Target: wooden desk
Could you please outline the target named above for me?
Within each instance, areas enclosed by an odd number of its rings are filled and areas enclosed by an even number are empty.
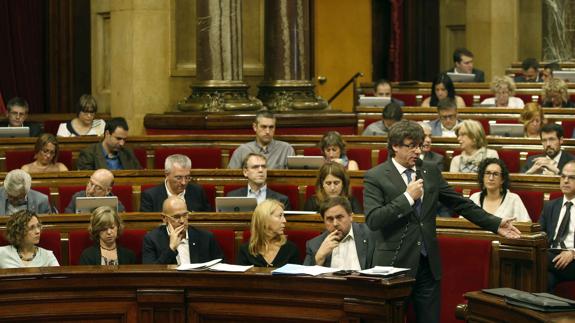
[[[517,322],[526,323],[531,322],[562,323],[575,322],[575,312],[546,313],[506,304],[503,298],[478,291],[465,293],[465,298],[468,300],[468,304],[460,304],[456,312],[456,316],[461,319],[465,319],[468,322],[479,322],[483,323],[494,322]]]
[[[350,279],[332,276],[318,277],[272,276],[269,269],[253,269],[245,273],[179,272],[172,266],[148,265],[111,267],[87,266],[3,270],[0,274],[0,320],[51,321],[84,322],[89,321],[138,323],[157,322],[250,322],[254,321],[277,322],[357,322],[361,319],[376,322],[404,322],[403,304],[410,292],[413,279],[404,277],[391,280],[373,279]]]

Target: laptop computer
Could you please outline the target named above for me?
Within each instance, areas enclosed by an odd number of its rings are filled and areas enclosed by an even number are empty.
[[[30,131],[29,127],[0,127],[0,137],[4,138],[23,137],[29,137]]]
[[[524,137],[524,124],[506,124],[490,123],[490,135],[496,136],[509,137]]]
[[[257,206],[257,199],[254,197],[216,197],[215,202],[216,212],[250,212],[254,211]]]
[[[322,156],[304,156],[299,155],[295,156],[287,156],[287,163],[288,169],[319,169],[325,162],[325,158]]]
[[[453,82],[474,82],[475,76],[475,74],[459,73],[447,73],[447,75],[451,78]]]
[[[391,98],[389,97],[385,97],[365,96],[360,96],[359,99],[359,105],[362,106],[369,106],[384,107],[391,102]]]
[[[570,83],[571,83],[575,82],[575,71],[554,71],[553,73],[553,77],[556,78],[566,81]]]
[[[115,196],[107,196],[103,197],[76,197],[76,213],[91,213],[95,209],[101,206],[109,206],[117,211],[118,207],[118,198]]]

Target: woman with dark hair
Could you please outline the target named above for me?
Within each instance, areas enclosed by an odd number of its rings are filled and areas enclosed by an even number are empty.
[[[20,168],[30,174],[34,173],[57,172],[68,171],[68,168],[63,163],[57,162],[59,153],[59,143],[57,139],[54,135],[47,133],[43,133],[37,140],[35,146],[35,156],[34,154],[35,161],[24,165]]]
[[[301,264],[297,247],[294,243],[288,240],[284,232],[286,221],[284,214],[284,207],[282,203],[276,200],[271,199],[267,199],[256,207],[253,213],[251,223],[251,233],[249,242],[243,244],[240,248],[237,263],[240,265],[252,265],[258,267],[280,267],[286,264]]]
[[[439,101],[449,98],[456,103],[457,108],[464,108],[465,104],[464,100],[459,96],[456,95],[454,85],[450,77],[444,73],[440,73],[434,80],[432,84],[431,91],[431,96],[425,99],[422,103],[421,107],[437,107]]]
[[[360,214],[364,212],[361,205],[358,201],[351,193],[349,177],[344,168],[341,164],[334,162],[326,162],[319,170],[318,176],[316,180],[316,191],[315,195],[309,197],[305,203],[304,210],[309,211],[314,211],[319,212],[319,207],[323,201],[330,197],[339,196],[347,197],[351,203],[353,212]]]
[[[56,136],[61,137],[92,136],[103,136],[105,127],[105,121],[101,119],[94,119],[97,112],[97,102],[93,96],[86,94],[80,97],[77,107],[77,117],[65,123],[61,123]]]
[[[0,247],[0,268],[44,267],[49,266],[60,266],[52,251],[36,246],[40,241],[42,226],[36,214],[27,210],[23,210],[11,215],[6,224],[6,230],[5,235],[10,245]]]
[[[510,182],[508,169],[503,161],[497,158],[487,158],[482,161],[479,167],[478,174],[478,181],[481,191],[471,195],[470,199],[475,203],[486,211],[501,218],[516,218],[516,221],[523,222],[531,222],[529,215],[521,199],[517,194],[510,192],[509,187]]]
[[[357,162],[348,158],[346,154],[345,143],[339,132],[335,131],[329,131],[324,135],[320,141],[319,146],[326,161],[333,161],[337,162],[341,164],[348,170],[359,170]]]
[[[112,265],[135,264],[136,260],[135,254],[130,250],[122,247],[118,245],[117,240],[122,233],[124,228],[122,220],[114,208],[106,206],[102,206],[97,208],[92,212],[88,229],[91,238],[94,242],[94,245],[84,250],[81,255],[80,260],[80,265]]]

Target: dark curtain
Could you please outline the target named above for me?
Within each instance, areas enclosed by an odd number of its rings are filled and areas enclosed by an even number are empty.
[[[45,0],[0,0],[0,92],[7,102],[12,97],[18,96],[27,100],[32,113],[41,113],[45,112],[44,71],[44,59],[45,55],[44,38],[44,12]]]
[[[403,68],[402,70],[404,50],[402,33],[404,29],[403,22],[403,0],[391,0],[391,15],[390,19],[391,25],[391,32],[389,50],[390,79],[393,81],[399,81],[403,80]]]
[[[404,58],[402,62],[403,66],[403,80],[432,81],[439,71],[439,35],[440,31],[439,12],[439,0],[403,0],[403,26],[402,30],[403,36],[403,46]]]

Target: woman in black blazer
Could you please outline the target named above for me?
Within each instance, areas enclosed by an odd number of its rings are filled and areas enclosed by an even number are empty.
[[[110,207],[106,206],[96,208],[92,213],[88,230],[93,241],[94,245],[84,250],[80,258],[80,265],[113,265],[136,264],[136,259],[135,254],[130,250],[122,247],[118,245],[117,240],[124,228],[123,223],[116,211]]]

